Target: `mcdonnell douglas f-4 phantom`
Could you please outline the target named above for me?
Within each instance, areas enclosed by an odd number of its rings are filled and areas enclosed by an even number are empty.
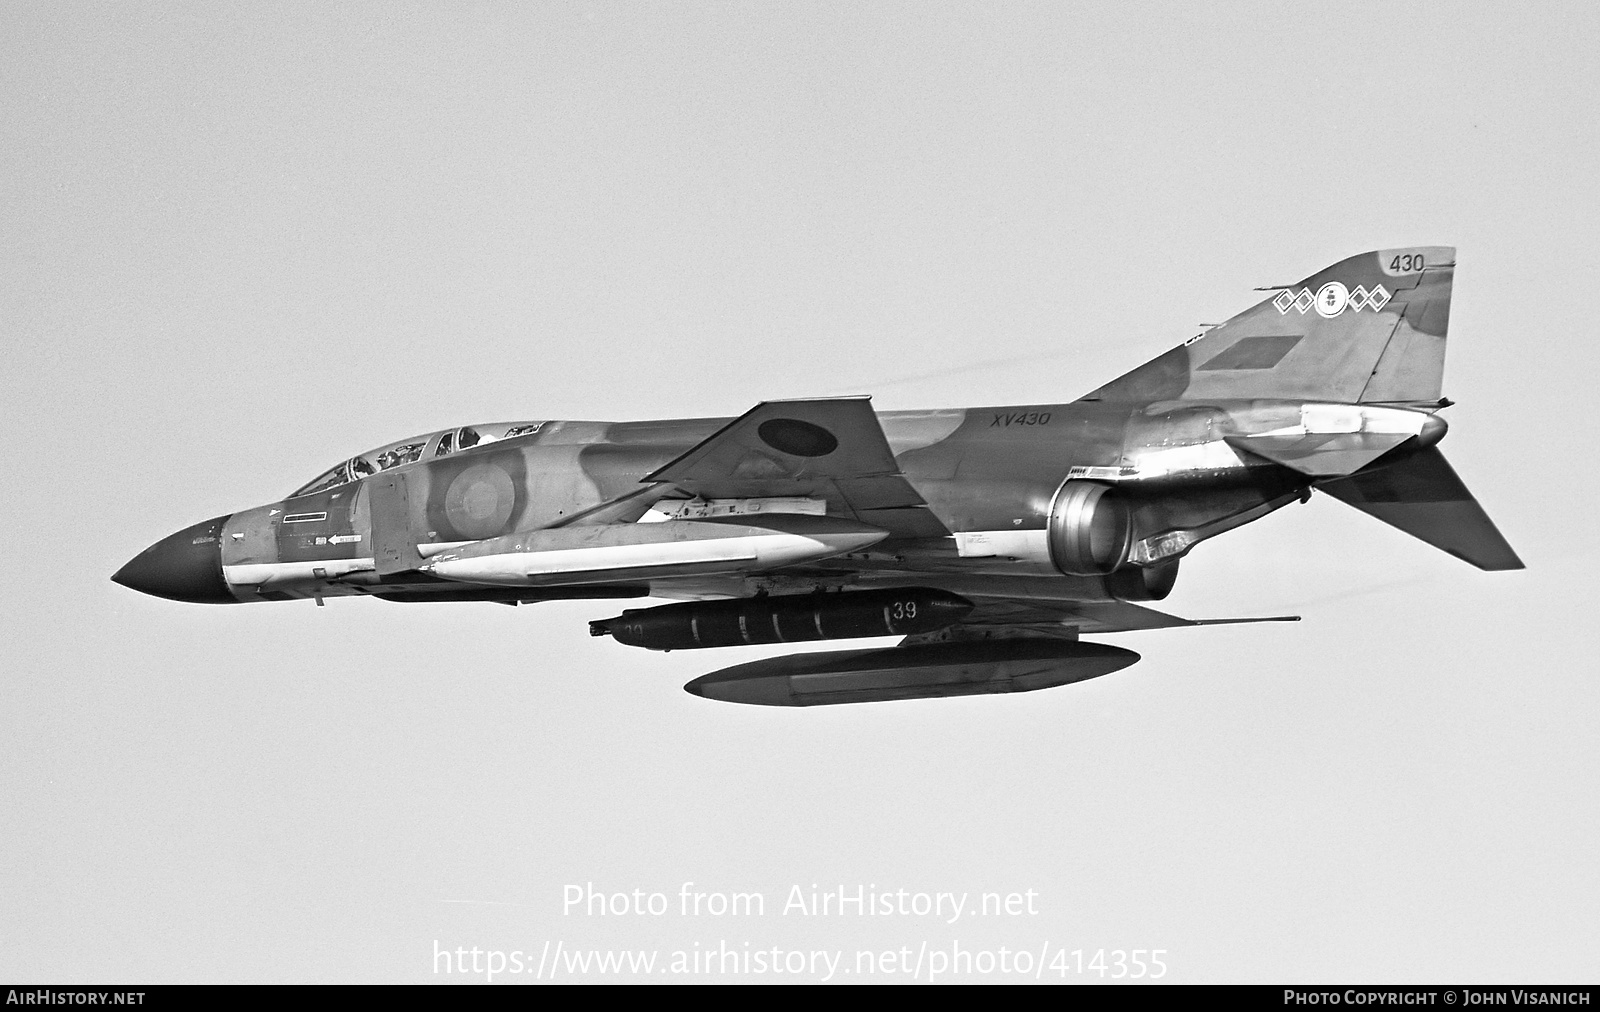
[[[1078,638],[1090,634],[1203,624],[1145,607],[1171,592],[1182,557],[1201,542],[1321,491],[1484,570],[1522,569],[1522,563],[1442,455],[1441,387],[1455,250],[1419,247],[1362,253],[1280,289],[1259,304],[1072,403],[875,413],[865,397],[765,401],[738,418],[626,422],[540,421],[470,425],[398,441],[343,461],[277,502],[199,523],[153,544],[112,577],[118,584],[175,601],[225,603],[363,596],[399,602],[667,598],[681,603],[634,609],[591,623],[591,634],[662,651],[880,636],[903,637],[897,646],[772,657],[704,675],[685,687],[704,698],[773,705],[802,705],[1035,690],[1105,674],[1137,661],[1135,652]]]

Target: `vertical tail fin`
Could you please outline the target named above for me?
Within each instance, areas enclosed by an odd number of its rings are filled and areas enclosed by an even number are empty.
[[[1266,398],[1419,405],[1439,401],[1455,254],[1452,247],[1412,247],[1368,252],[1343,260],[1293,285],[1277,288],[1274,296],[1088,395],[1088,399],[1137,401]]]

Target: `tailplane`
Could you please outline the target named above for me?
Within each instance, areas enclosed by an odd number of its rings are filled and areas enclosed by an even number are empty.
[[[1344,260],[1292,285],[1267,289],[1276,294],[1179,347],[1091,393],[1086,399],[1129,401],[1239,399],[1289,399],[1416,406],[1435,406],[1440,397],[1455,254],[1452,247],[1414,247],[1367,252]]]
[[[1492,571],[1524,569],[1523,563],[1436,447],[1429,447],[1407,455],[1392,464],[1318,484],[1317,488],[1376,518],[1481,569]]]

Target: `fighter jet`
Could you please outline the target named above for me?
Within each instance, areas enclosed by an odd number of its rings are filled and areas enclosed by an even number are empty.
[[[1440,452],[1443,371],[1455,252],[1447,246],[1363,252],[1283,288],[1236,316],[1070,403],[875,413],[866,397],[763,401],[740,417],[625,422],[525,421],[470,425],[404,439],[342,461],[278,501],[192,525],[150,546],[112,577],[120,585],[178,602],[227,603],[366,597],[401,603],[656,598],[679,602],[625,610],[590,623],[590,634],[664,651],[894,635],[898,645],[767,658],[715,671],[684,686],[709,700],[792,706],[1038,690],[1108,673],[1135,663],[1137,653],[1080,636],[1202,624],[1147,607],[1172,591],[1182,558],[1201,543],[1320,491],[1486,571],[1520,569],[1520,560]]]

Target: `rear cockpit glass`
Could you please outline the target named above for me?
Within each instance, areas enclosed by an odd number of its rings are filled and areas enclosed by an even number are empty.
[[[422,441],[404,444],[382,452],[377,457],[377,466],[379,470],[386,470],[392,467],[414,462],[420,458],[423,450],[426,445],[426,441]]]

